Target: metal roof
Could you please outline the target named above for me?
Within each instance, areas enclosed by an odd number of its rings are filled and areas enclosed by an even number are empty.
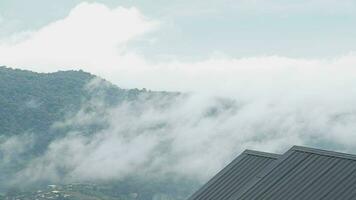
[[[260,176],[249,182],[243,189],[233,195],[229,200],[320,200],[356,200],[356,156],[348,154],[296,146],[287,152],[276,161],[263,170]]]
[[[260,172],[273,162],[277,160],[280,155],[261,152],[249,150],[246,150],[239,156],[229,164],[206,184],[199,190],[191,196],[188,200],[227,200],[232,196],[237,193],[250,181]]]

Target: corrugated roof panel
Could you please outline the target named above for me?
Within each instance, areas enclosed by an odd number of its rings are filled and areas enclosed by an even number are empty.
[[[238,192],[252,179],[257,176],[260,172],[274,161],[276,160],[279,155],[261,152],[246,150],[239,156],[221,171],[199,190],[187,200],[225,200],[229,199],[232,195]]]
[[[240,190],[239,193],[235,193],[231,200],[308,200],[356,200],[356,156],[352,155],[326,151],[302,147],[294,147],[277,161],[271,165],[262,172],[261,177],[256,178],[248,183],[244,190]]]

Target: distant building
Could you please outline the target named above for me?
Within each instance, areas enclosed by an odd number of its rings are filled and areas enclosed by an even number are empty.
[[[247,150],[239,156],[187,200],[356,200],[356,155],[342,153],[304,147],[294,146],[283,155],[279,155]]]

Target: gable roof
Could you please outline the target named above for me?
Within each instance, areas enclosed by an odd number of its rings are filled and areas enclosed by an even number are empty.
[[[200,189],[187,200],[227,200],[232,196],[237,193],[250,181],[259,173],[278,158],[280,155],[268,153],[249,150],[246,150],[229,164]]]
[[[295,146],[269,166],[262,172],[260,177],[256,177],[245,186],[245,188],[234,194],[229,200],[266,200],[317,200],[321,199],[326,200],[356,200],[356,155],[347,154],[297,146]]]

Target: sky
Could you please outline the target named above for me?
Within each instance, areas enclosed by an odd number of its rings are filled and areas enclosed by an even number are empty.
[[[132,45],[139,51],[152,58],[175,57],[182,59],[201,59],[217,52],[224,53],[233,57],[272,55],[299,57],[331,57],[344,54],[355,50],[354,46],[356,29],[354,25],[356,21],[356,0],[290,0],[286,1],[276,0],[209,0],[205,1],[197,0],[178,0],[168,1],[160,0],[155,2],[139,0],[89,0],[85,1],[77,0],[48,1],[44,0],[25,1],[17,0],[1,0],[0,5],[1,27],[0,36],[5,37],[21,31],[37,30],[54,21],[64,18],[74,7],[83,2],[93,2],[102,4],[112,8],[122,6],[126,8],[135,7],[145,16],[161,22],[160,28],[151,37],[155,44],[140,41]]]
[[[288,1],[272,0],[260,0],[158,1],[154,3],[146,1],[120,1],[104,0],[90,1],[70,0],[54,1],[36,0],[32,1],[4,0],[0,2],[0,65],[42,72],[52,72],[60,70],[82,69],[100,76],[124,88],[149,88],[154,90],[183,91],[199,91],[207,87],[216,87],[211,90],[223,90],[231,85],[237,85],[236,80],[248,79],[259,83],[261,71],[267,71],[268,76],[264,76],[262,79],[273,76],[282,77],[288,67],[300,71],[319,67],[321,70],[311,70],[314,74],[325,70],[326,66],[337,68],[346,68],[354,63],[356,25],[356,1],[350,0],[339,1],[333,0],[292,0]],[[351,71],[337,70],[337,73],[347,74]]]

